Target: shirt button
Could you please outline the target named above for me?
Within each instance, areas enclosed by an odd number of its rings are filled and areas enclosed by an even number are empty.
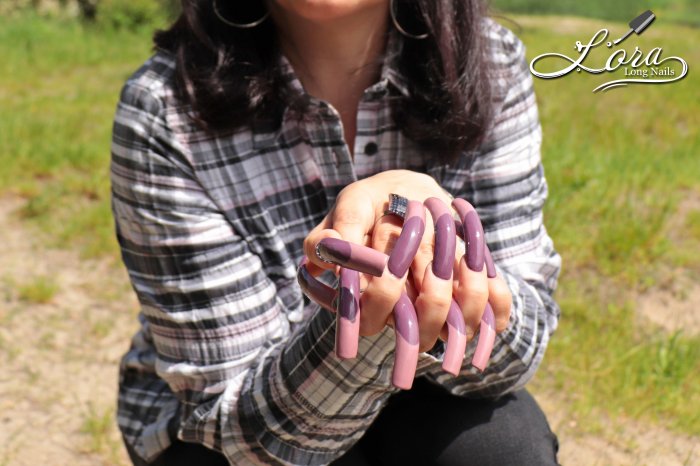
[[[375,155],[378,151],[378,145],[374,142],[370,142],[365,145],[364,152],[367,156],[371,156]]]

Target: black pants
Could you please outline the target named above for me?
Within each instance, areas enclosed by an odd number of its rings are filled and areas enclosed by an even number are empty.
[[[557,438],[551,431],[543,413],[531,395],[523,390],[504,397],[497,401],[470,400],[452,396],[426,381],[417,379],[412,390],[395,394],[364,437],[345,455],[332,464],[336,466],[418,466],[441,465],[450,466],[473,465],[486,466],[523,465],[544,466],[557,464],[556,456],[558,448]],[[157,466],[229,466],[223,456],[202,446],[177,441],[150,465]],[[134,466],[149,466],[130,452]]]

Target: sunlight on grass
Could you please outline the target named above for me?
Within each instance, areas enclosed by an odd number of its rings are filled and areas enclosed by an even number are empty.
[[[126,79],[150,54],[150,30],[127,31],[101,30],[70,21],[49,20],[28,16],[26,18],[0,19],[0,102],[4,110],[0,113],[0,147],[7,148],[0,153],[0,191],[12,191],[30,199],[24,214],[55,234],[58,244],[80,249],[84,256],[117,255],[109,209],[109,185],[108,181],[111,123],[120,89]]]
[[[691,212],[681,224],[681,230],[669,238],[666,227],[688,189],[700,189],[700,103],[697,98],[698,75],[691,73],[682,81],[664,86],[630,87],[593,95],[592,89],[608,78],[577,73],[553,80],[534,79],[544,133],[543,156],[550,192],[544,220],[563,259],[563,271],[556,297],[563,311],[560,326],[550,344],[537,387],[565,392],[584,430],[594,430],[601,412],[616,419],[621,416],[657,422],[689,433],[700,434],[700,394],[692,388],[700,385],[700,338],[666,334],[658,328],[639,329],[635,322],[635,300],[639,290],[651,285],[664,266],[700,267],[699,255],[700,243],[694,240],[698,214]],[[515,16],[530,59],[544,52],[566,52],[578,40],[587,40],[603,23],[597,20]],[[658,45],[692,63],[700,62],[700,54],[695,44],[700,40],[700,30],[657,22],[654,27],[631,43],[647,50]],[[624,31],[626,24],[604,24],[615,31]]]
[[[122,445],[115,438],[115,429],[114,408],[106,408],[103,410],[98,410],[92,403],[88,403],[86,410],[83,415],[83,422],[79,432],[87,437],[87,442],[82,450],[83,452],[97,454],[108,460],[110,464],[117,464],[119,457],[118,452]]]
[[[581,429],[595,429],[597,412],[661,423],[689,433],[700,434],[700,337],[669,335],[655,328],[642,329],[634,322],[637,291],[655,284],[655,276],[666,267],[682,267],[699,271],[700,212],[691,210],[679,224],[680,231],[671,237],[666,229],[687,192],[700,192],[700,103],[698,99],[700,76],[691,64],[700,63],[700,30],[669,23],[664,18],[664,0],[649,5],[660,15],[651,29],[627,40],[645,50],[661,45],[667,53],[683,57],[692,66],[688,78],[665,86],[632,86],[594,95],[590,91],[607,78],[576,73],[556,80],[534,79],[544,134],[542,153],[550,192],[544,220],[565,263],[556,298],[562,306],[562,320],[538,377],[545,389],[565,393],[580,419]],[[144,30],[133,32],[92,29],[73,22],[50,21],[29,16],[25,18],[0,19],[0,148],[0,192],[15,192],[29,200],[21,215],[49,235],[53,245],[78,249],[84,257],[118,257],[110,213],[108,172],[111,122],[122,82],[150,55],[150,33]],[[514,16],[521,29],[508,23],[526,43],[529,59],[544,52],[571,51],[576,40],[587,40],[597,28],[608,27],[616,34],[627,30],[627,23],[567,17]],[[83,432],[90,438],[90,450],[108,452],[107,432],[113,420],[111,411],[97,412],[91,407],[85,417]],[[48,302],[59,289],[47,276],[20,286],[19,295],[27,302]],[[619,5],[620,19],[627,22],[630,2]],[[96,339],[106,330],[98,323],[93,332]],[[607,2],[595,1],[596,8]]]
[[[19,285],[18,290],[19,299],[30,303],[43,304],[50,302],[59,290],[59,287],[52,277],[44,276],[40,276],[33,279],[32,281]]]

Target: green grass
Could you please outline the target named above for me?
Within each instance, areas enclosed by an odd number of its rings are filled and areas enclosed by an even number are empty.
[[[50,302],[59,290],[59,286],[51,277],[45,276],[38,276],[31,281],[20,285],[18,289],[19,298],[24,301],[32,303],[43,304]]]
[[[77,245],[87,256],[115,252],[109,209],[108,171],[111,123],[120,87],[128,76],[149,54],[150,30],[129,31],[101,30],[72,21],[49,20],[30,16],[0,18],[0,105],[3,109],[0,115],[0,163],[0,191],[13,191],[30,199],[30,204],[23,214],[36,220],[44,229],[51,230],[58,245]]]
[[[695,0],[647,0],[643,3],[636,0],[586,0],[585,2],[578,0],[491,0],[491,6],[498,12],[502,11],[529,14],[553,14],[558,15],[581,16],[617,21],[628,22],[647,9],[651,9],[659,19],[668,20],[687,25],[700,26],[700,4]]]
[[[83,415],[83,421],[80,431],[86,438],[87,441],[81,450],[85,453],[92,453],[101,455],[104,459],[109,459],[109,464],[120,464],[118,451],[123,447],[115,438],[114,432],[115,428],[114,408],[110,407],[101,412],[91,403],[88,403],[85,411]]]
[[[663,281],[663,271],[678,266],[700,272],[700,233],[700,213],[691,210],[675,232],[668,231],[681,198],[700,195],[700,125],[699,78],[694,64],[700,63],[700,30],[672,24],[659,14],[658,21],[641,36],[632,36],[626,44],[647,50],[662,45],[664,53],[682,56],[690,65],[690,75],[681,82],[660,86],[633,86],[592,95],[591,90],[606,78],[575,73],[556,80],[535,80],[544,135],[543,157],[551,195],[545,213],[547,227],[565,261],[557,298],[562,308],[562,319],[540,373],[544,388],[562,391],[583,421],[593,421],[596,412],[660,422],[686,432],[700,434],[700,338],[666,334],[655,328],[640,328],[635,317],[635,293]],[[11,191],[30,199],[23,217],[45,229],[54,243],[80,250],[84,255],[117,257],[109,206],[108,169],[111,121],[120,88],[127,76],[149,56],[150,32],[98,30],[74,23],[15,16],[12,20],[0,19],[0,148],[0,193]],[[631,13],[622,11],[619,22],[551,17],[515,17],[530,58],[545,52],[572,53],[575,40],[587,40],[598,28],[609,27],[614,35],[624,32]],[[100,449],[100,433],[106,421],[99,412],[87,418],[85,432],[95,432],[93,448]],[[648,5],[657,12],[658,0]]]
[[[629,50],[635,45],[646,51],[661,45],[667,54],[681,56],[690,64],[691,72],[684,80],[666,85],[629,86],[593,95],[592,88],[611,78],[575,73],[553,80],[534,79],[544,133],[543,156],[550,192],[544,220],[564,260],[557,299],[562,308],[562,319],[542,368],[543,384],[567,394],[583,424],[595,425],[597,413],[658,421],[686,432],[700,434],[700,395],[695,388],[700,384],[700,338],[666,334],[656,328],[639,328],[634,302],[639,291],[662,281],[664,272],[678,265],[697,272],[700,268],[699,213],[691,210],[680,223],[680,230],[671,232],[667,226],[674,217],[680,200],[691,195],[700,200],[700,103],[697,92],[700,80],[692,68],[700,59],[696,44],[700,39],[700,30],[658,22],[642,36],[629,39]],[[522,29],[518,32],[528,48],[528,59],[548,51],[572,55],[575,40],[586,40],[603,25],[597,20],[565,20],[551,17],[515,17]],[[625,24],[612,24],[611,33],[625,31]]]

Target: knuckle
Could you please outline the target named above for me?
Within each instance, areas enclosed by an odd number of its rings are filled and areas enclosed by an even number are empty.
[[[449,296],[445,293],[431,292],[433,293],[426,293],[425,300],[432,306],[436,308],[444,309],[448,309],[451,303],[452,298],[450,294]]]
[[[334,212],[333,223],[336,224],[344,224],[357,225],[363,223],[363,217],[359,211],[355,209],[347,209],[339,208]]]
[[[380,228],[376,228],[374,232],[372,237],[374,244],[380,244],[378,245],[394,243],[398,237],[399,233],[398,229],[390,225],[387,225]]]
[[[383,284],[375,282],[372,287],[365,291],[362,295],[362,299],[364,303],[367,303],[368,307],[384,310],[387,309],[390,311],[398,300],[401,292],[400,289],[393,286],[387,286]]]
[[[468,300],[476,302],[484,305],[488,299],[489,295],[488,287],[471,283],[466,285],[464,294],[465,294]]]

